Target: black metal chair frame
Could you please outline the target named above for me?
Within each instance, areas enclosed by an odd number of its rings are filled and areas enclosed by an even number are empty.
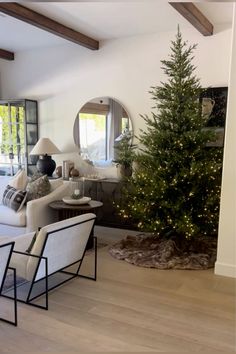
[[[60,286],[68,281],[73,279],[77,277],[80,277],[96,281],[97,277],[97,238],[93,235],[94,245],[94,269],[93,276],[88,276],[79,274],[80,269],[86,252],[86,246],[85,248],[82,257],[76,261],[48,275],[48,258],[42,256],[45,249],[48,238],[53,234],[59,231],[65,230],[77,225],[93,220],[95,221],[96,217],[84,221],[60,228],[47,233],[44,242],[41,252],[40,256],[18,251],[13,251],[13,253],[18,254],[25,256],[37,258],[38,262],[29,288],[29,282],[23,284],[18,286],[18,288],[26,287],[28,292],[27,296],[24,300],[17,295],[17,300],[26,304],[47,310],[48,310],[48,292]],[[52,286],[49,285],[50,280],[59,273],[68,277]],[[37,273],[42,260],[45,262],[45,276],[36,281]],[[45,305],[41,305],[33,303],[35,300],[45,294]],[[43,291],[39,291],[39,293],[34,294],[35,287],[43,283],[45,281],[45,287]],[[77,264],[78,262],[78,266],[75,272],[69,271],[65,269]],[[12,298],[12,294],[7,294],[7,291],[1,295],[8,298]]]
[[[7,275],[7,271],[9,270],[13,271],[13,296],[10,298],[14,300],[14,319],[13,321],[2,317],[0,317],[0,320],[7,323],[12,325],[17,326],[18,319],[17,318],[17,296],[16,277],[16,272],[15,268],[9,267],[10,261],[14,246],[15,243],[14,242],[11,242],[7,243],[0,245],[0,249],[1,248],[8,246],[11,246],[5,270],[3,277],[2,283],[0,289],[0,296],[1,296],[5,297],[2,294],[3,289],[5,280]]]

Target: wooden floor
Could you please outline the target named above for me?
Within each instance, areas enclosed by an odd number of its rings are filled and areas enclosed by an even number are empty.
[[[51,293],[49,300],[49,311],[40,310],[23,304],[19,304],[19,326],[15,328],[4,323],[0,323],[0,353],[44,353],[125,352],[139,353],[144,352],[184,352],[191,353],[196,351],[205,353],[232,352],[236,351],[235,334],[235,280],[214,275],[213,270],[203,271],[161,271],[136,267],[125,262],[113,259],[108,253],[107,248],[99,248],[98,281],[94,282],[82,278],[74,280]],[[131,232],[97,227],[96,232],[100,239],[106,242],[111,242]],[[92,260],[92,255],[88,255],[88,260]]]

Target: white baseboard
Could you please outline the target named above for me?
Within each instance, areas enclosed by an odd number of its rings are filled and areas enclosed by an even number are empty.
[[[217,261],[215,264],[215,269],[214,271],[216,275],[220,275],[230,277],[236,278],[236,265],[229,264],[220,262]]]

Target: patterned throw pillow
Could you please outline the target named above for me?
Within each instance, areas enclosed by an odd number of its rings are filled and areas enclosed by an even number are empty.
[[[22,208],[24,204],[26,199],[27,193],[26,191],[16,189],[13,187],[9,185],[8,184],[3,194],[2,204],[12,209],[17,212],[18,211]]]
[[[28,201],[40,198],[47,195],[51,192],[51,186],[49,181],[47,175],[45,175],[40,177],[35,180],[28,182],[26,189],[27,193],[27,201]]]
[[[45,176],[43,174],[37,171],[37,172],[34,173],[30,179],[30,182],[32,182],[38,179],[39,178]]]

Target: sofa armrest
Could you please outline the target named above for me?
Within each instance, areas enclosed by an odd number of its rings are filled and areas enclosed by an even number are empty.
[[[35,231],[39,228],[57,221],[57,213],[48,206],[48,204],[56,200],[61,200],[65,196],[69,194],[69,184],[63,184],[57,188],[49,194],[41,198],[30,201],[27,203],[26,212],[26,223],[27,227],[26,228],[27,232]]]

